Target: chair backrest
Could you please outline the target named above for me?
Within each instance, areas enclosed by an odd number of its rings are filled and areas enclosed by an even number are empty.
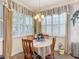
[[[56,42],[56,38],[53,38],[52,43],[52,47],[54,50]]]
[[[23,39],[22,40],[22,45],[24,53],[24,59],[32,59],[32,55],[34,51],[33,44],[33,40]]]
[[[27,38],[29,40],[34,40],[35,36],[33,35],[28,35]]]
[[[51,50],[53,57],[54,55],[54,50],[56,42],[56,38],[53,38],[52,41]]]
[[[49,39],[49,35],[44,34],[43,37],[44,35],[44,39]]]

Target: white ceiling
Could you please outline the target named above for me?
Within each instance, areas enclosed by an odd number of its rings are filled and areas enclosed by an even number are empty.
[[[50,7],[52,7],[56,5],[68,3],[73,1],[77,1],[75,0],[40,0],[40,8],[41,10],[46,9]],[[39,8],[39,0],[13,0],[16,1],[18,3],[22,4],[32,10],[38,10]]]

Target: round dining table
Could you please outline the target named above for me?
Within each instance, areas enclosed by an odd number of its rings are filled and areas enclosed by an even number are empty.
[[[33,40],[33,44],[36,51],[43,59],[45,59],[46,55],[50,54],[51,52],[51,48],[50,47],[52,43],[52,40],[50,39],[44,39],[43,41]]]

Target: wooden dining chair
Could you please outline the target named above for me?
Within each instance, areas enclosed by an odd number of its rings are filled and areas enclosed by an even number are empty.
[[[24,55],[24,59],[32,59],[32,54],[34,53],[33,40],[23,39],[22,40],[22,44]]]
[[[54,50],[56,42],[56,38],[52,38],[52,42],[51,49],[51,54],[47,55],[46,58],[47,59],[54,59]]]

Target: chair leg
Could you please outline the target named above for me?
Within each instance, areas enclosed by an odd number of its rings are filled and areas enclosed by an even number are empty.
[[[52,51],[51,55],[52,59],[55,59],[54,55],[54,51]]]
[[[51,59],[55,59],[53,55],[51,55]]]

